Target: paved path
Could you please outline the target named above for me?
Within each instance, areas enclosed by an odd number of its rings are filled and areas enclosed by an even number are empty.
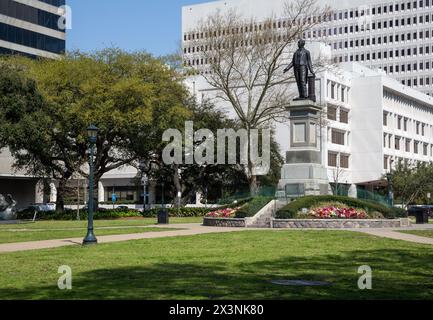
[[[181,229],[171,231],[151,232],[131,234],[100,236],[98,238],[98,243],[108,243],[147,239],[197,235],[203,234],[220,233],[235,232],[253,230],[271,230],[279,232],[291,230],[289,229],[263,229],[241,228],[229,228],[207,227],[197,224],[174,224],[166,226],[164,225],[154,227]],[[349,231],[360,232],[380,237],[417,243],[433,245],[433,238],[429,238],[408,234],[397,232],[405,230],[433,230],[433,224],[429,225],[412,225],[414,227],[394,229],[342,229],[339,231]],[[0,253],[15,252],[55,248],[68,246],[81,245],[83,238],[71,238],[69,239],[62,239],[14,243],[0,244]],[[316,231],[320,230],[324,231],[326,229],[311,229]]]
[[[111,235],[98,237],[98,243],[105,243],[120,242],[134,240],[148,239],[170,237],[185,236],[214,233],[219,233],[251,230],[244,228],[223,228],[205,227],[198,224],[174,224],[167,226],[162,225],[160,226],[152,226],[155,227],[181,229],[181,230],[154,232],[149,232],[133,234]],[[33,250],[56,248],[60,247],[77,245],[81,245],[83,238],[72,238],[68,239],[62,239],[14,243],[0,244],[0,253],[15,252]]]

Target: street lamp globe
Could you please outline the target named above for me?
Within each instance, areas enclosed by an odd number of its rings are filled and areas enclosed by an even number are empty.
[[[91,124],[87,129],[87,134],[89,139],[91,143],[95,143],[98,133],[99,130],[95,125]]]

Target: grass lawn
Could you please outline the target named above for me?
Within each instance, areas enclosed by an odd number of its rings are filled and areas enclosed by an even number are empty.
[[[68,247],[38,251],[0,254],[0,299],[306,299],[433,299],[433,246],[422,245],[375,237],[364,234],[341,231],[245,231],[241,232],[143,240],[99,245],[91,247]],[[271,284],[269,280],[296,279],[328,281],[333,285],[328,287],[284,287]],[[65,291],[57,290],[58,269],[62,264],[72,267],[73,277],[73,290]],[[362,291],[358,289],[358,267],[369,264],[373,271],[373,290]]]
[[[0,244],[5,243],[22,242],[44,240],[58,239],[80,237],[84,237],[86,233],[87,221],[41,221],[34,223],[29,223],[6,225],[0,225]],[[167,229],[155,228],[151,226],[156,224],[156,219],[149,219],[144,219],[107,220],[95,220],[95,232],[97,236],[108,235],[126,234],[156,231],[164,231]],[[186,223],[195,223],[202,222],[202,218],[171,218],[169,222],[173,224]]]
[[[424,237],[433,238],[433,230],[412,230],[406,231],[406,230],[404,231],[399,231],[402,233],[410,234]]]

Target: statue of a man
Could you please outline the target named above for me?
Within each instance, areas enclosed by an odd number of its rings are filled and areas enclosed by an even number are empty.
[[[311,55],[309,51],[305,49],[305,40],[301,39],[298,43],[299,49],[294,53],[292,62],[290,64],[285,70],[284,68],[284,73],[288,72],[292,68],[294,68],[294,73],[296,80],[298,88],[299,94],[299,98],[294,100],[303,100],[308,99],[307,83],[308,81],[308,73],[309,71],[314,78],[315,75],[312,64]]]

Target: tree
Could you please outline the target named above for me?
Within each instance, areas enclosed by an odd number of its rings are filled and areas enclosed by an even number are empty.
[[[403,206],[406,207],[411,204],[425,201],[426,195],[428,193],[433,193],[433,164],[420,162],[414,165],[411,165],[404,161],[399,161],[392,173],[392,180],[395,197],[402,201]]]
[[[272,17],[259,22],[254,19],[247,20],[232,10],[224,15],[218,12],[210,16],[198,26],[194,33],[202,36],[194,37],[193,46],[200,49],[195,59],[203,59],[205,66],[197,67],[197,71],[203,76],[210,86],[218,90],[217,99],[230,105],[243,127],[249,133],[254,129],[268,127],[271,121],[281,119],[285,113],[285,109],[292,97],[286,85],[290,78],[289,74],[283,74],[286,64],[285,59],[296,41],[302,37],[303,33],[317,24],[329,14],[329,8],[319,8],[316,0],[294,0],[285,5],[285,22],[281,29],[277,27],[277,21]],[[251,192],[255,193],[257,186],[257,176],[255,172],[255,165],[249,156],[248,163],[245,169],[248,177]],[[248,151],[253,141],[249,140],[248,145]]]
[[[89,54],[74,52],[59,60],[33,60],[22,58],[10,58],[7,63],[23,69],[28,77],[34,81],[42,97],[41,112],[35,113],[30,107],[25,110],[33,116],[30,128],[44,138],[45,149],[41,147],[36,147],[22,139],[21,144],[17,146],[15,154],[24,153],[31,158],[24,164],[32,171],[52,172],[53,162],[61,162],[68,174],[63,179],[69,179],[75,171],[87,177],[86,166],[81,166],[86,160],[87,141],[86,128],[92,123],[99,128],[94,165],[95,171],[95,188],[105,173],[135,162],[137,154],[131,151],[130,145],[140,148],[142,154],[153,152],[157,142],[161,143],[160,129],[172,125],[172,119],[182,119],[188,112],[183,105],[183,100],[188,94],[179,81],[177,74],[161,61],[144,52],[127,53],[115,48],[111,48]],[[15,135],[9,138],[8,145],[14,142],[15,137],[21,135],[17,130]],[[43,127],[48,129],[42,131],[38,128],[41,121],[47,121]],[[69,168],[67,164],[71,155],[75,161]],[[54,152],[51,146],[58,144],[58,152]],[[53,173],[50,178],[59,179]],[[52,161],[44,161],[47,157]],[[21,161],[16,165],[23,165]]]
[[[17,65],[6,60],[1,62],[0,67],[0,145],[8,147],[15,160],[14,167],[23,169],[31,176],[42,179],[48,178],[55,179],[58,183],[57,207],[60,212],[64,210],[64,195],[67,182],[83,163],[86,152],[86,144],[84,140],[77,138],[75,128],[76,124],[75,117],[66,110],[59,110],[56,105],[49,103],[37,87],[37,82],[25,75],[26,70],[23,65]]]

